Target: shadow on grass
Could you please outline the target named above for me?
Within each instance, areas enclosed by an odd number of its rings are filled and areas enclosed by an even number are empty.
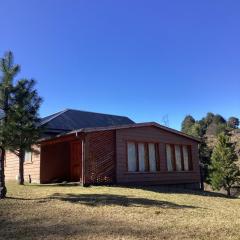
[[[46,198],[27,198],[15,197],[11,197],[7,196],[6,199],[16,200],[25,201],[39,201],[45,202],[50,199],[48,197]]]
[[[194,190],[181,188],[168,187],[158,186],[126,186],[122,185],[124,186],[115,186],[113,187],[118,187],[130,189],[138,189],[146,191],[154,192],[158,193],[177,194],[188,194],[200,196],[215,197],[230,198],[226,196],[226,194],[214,192],[198,190]],[[233,196],[232,198],[234,198]]]
[[[78,182],[64,182],[60,183],[56,183],[42,184],[28,184],[25,186],[36,187],[73,187],[80,186],[82,185]]]
[[[34,198],[12,197],[7,197],[6,199],[16,200],[23,201],[36,201],[36,203],[44,203],[48,202],[52,200],[58,200],[75,204],[80,204],[92,207],[103,206],[113,206],[136,207],[150,207],[169,208],[174,209],[199,208],[199,207],[188,205],[182,205],[178,204],[168,201],[163,201],[145,198],[141,198],[132,196],[119,195],[113,194],[71,194],[55,193],[50,196],[43,198]]]
[[[67,202],[79,204],[83,204],[85,205],[94,207],[98,206],[115,205],[113,206],[138,207],[154,207],[178,209],[193,208],[198,208],[194,206],[184,205],[180,205],[172,202],[155,200],[143,198],[129,197],[123,196],[125,195],[102,194],[64,194],[56,193],[51,196],[51,199],[55,199]]]

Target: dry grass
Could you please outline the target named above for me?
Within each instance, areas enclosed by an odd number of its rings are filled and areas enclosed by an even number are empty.
[[[139,188],[113,187],[95,187],[83,188],[78,186],[36,185],[17,186],[15,183],[8,183],[8,198],[0,201],[0,239],[100,239],[212,239],[240,239],[240,199],[228,199],[218,194],[206,194],[195,192],[161,193],[157,187]]]

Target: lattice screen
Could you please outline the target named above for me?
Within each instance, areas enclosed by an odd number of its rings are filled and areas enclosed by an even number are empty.
[[[87,182],[90,184],[111,184],[115,182],[115,168],[116,164],[115,155],[115,131],[100,131],[102,132],[89,133],[89,157],[87,160]]]

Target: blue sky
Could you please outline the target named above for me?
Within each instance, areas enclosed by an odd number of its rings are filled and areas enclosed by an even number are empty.
[[[0,55],[10,49],[15,53],[15,61],[23,66],[19,77],[36,78],[39,94],[45,99],[40,112],[42,117],[65,108],[70,108],[124,115],[128,116],[137,122],[148,121],[156,121],[162,123],[164,116],[168,116],[170,127],[179,129],[182,120],[186,114],[190,114],[199,119],[209,111],[222,114],[226,118],[232,115],[240,117],[240,13],[240,1],[203,0],[199,1],[185,0],[90,0],[20,0],[1,0],[0,9]]]

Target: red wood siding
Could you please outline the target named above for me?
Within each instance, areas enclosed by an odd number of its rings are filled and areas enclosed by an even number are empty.
[[[71,142],[70,145],[70,180],[73,181],[82,181],[82,141],[78,140],[77,141]]]
[[[40,183],[40,148],[39,146],[35,146],[34,148],[36,151],[36,153],[32,153],[32,160],[30,161],[25,161],[24,166],[24,178],[26,182],[29,182],[29,177],[30,177],[32,182]],[[16,180],[19,172],[19,161],[18,157],[14,154],[8,151],[6,153],[5,170],[5,174],[6,180]]]
[[[116,177],[117,183],[136,183],[159,184],[168,184],[191,183],[199,183],[200,181],[199,159],[198,156],[198,146],[197,142],[179,135],[154,127],[142,127],[138,128],[126,129],[121,129],[116,131],[116,158],[117,166]],[[154,142],[158,143],[159,148],[158,150],[160,162],[160,171],[153,173],[129,173],[127,170],[127,150],[126,145],[127,141],[148,142]],[[173,144],[180,144],[191,145],[193,170],[186,172],[168,172],[167,169],[166,152],[165,145],[166,143]]]
[[[85,157],[85,184],[110,184],[115,182],[115,131],[114,130],[110,131],[104,131],[92,133],[88,133],[85,139],[85,152],[86,150]]]

